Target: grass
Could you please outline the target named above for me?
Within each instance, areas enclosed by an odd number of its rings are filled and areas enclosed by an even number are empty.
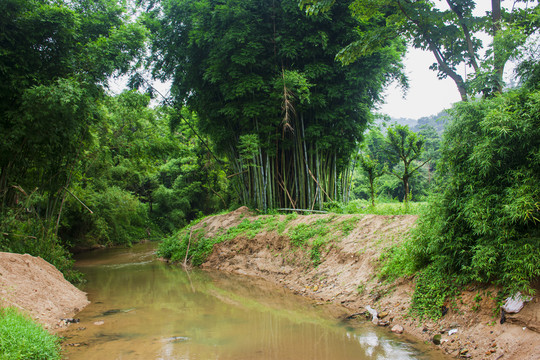
[[[385,215],[420,215],[427,207],[427,202],[409,202],[407,205],[399,202],[387,202],[375,203],[375,206],[372,206],[370,201],[364,200],[354,200],[346,204],[336,202],[325,204],[325,210],[340,214],[362,214]]]
[[[40,360],[61,360],[59,341],[57,337],[48,333],[43,327],[35,322],[29,317],[12,308],[0,309],[0,360],[21,360],[25,359]]]

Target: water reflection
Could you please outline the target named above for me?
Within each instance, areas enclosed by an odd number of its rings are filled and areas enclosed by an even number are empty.
[[[64,334],[67,338],[64,343],[66,359],[223,359],[309,359],[318,360],[363,359],[401,359],[436,358],[425,354],[409,343],[404,343],[385,331],[380,332],[369,323],[346,327],[335,318],[345,310],[331,305],[318,305],[311,301],[294,295],[283,289],[257,280],[215,272],[192,271],[188,274],[179,267],[172,267],[152,259],[152,245],[142,245],[128,250],[118,249],[84,255],[76,264],[88,277],[87,291],[92,304],[79,314],[82,322],[74,325]]]

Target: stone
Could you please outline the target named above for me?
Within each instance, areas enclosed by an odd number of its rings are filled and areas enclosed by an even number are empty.
[[[400,325],[397,324],[392,327],[391,331],[397,334],[402,334],[404,332],[404,328]]]
[[[439,334],[435,335],[434,334],[432,341],[435,345],[440,345],[441,343],[441,335]]]
[[[384,311],[383,311],[379,313],[378,316],[381,319],[386,318],[384,317],[388,316],[388,312]]]
[[[100,326],[104,324],[104,321],[97,321],[93,323],[95,324],[93,325]]]

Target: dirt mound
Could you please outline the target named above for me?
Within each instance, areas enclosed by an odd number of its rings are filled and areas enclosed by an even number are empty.
[[[405,332],[430,342],[436,334],[442,334],[441,350],[456,357],[482,359],[540,359],[540,336],[534,325],[540,306],[537,297],[525,306],[521,322],[513,319],[501,325],[498,317],[493,314],[497,289],[470,288],[460,294],[456,302],[448,305],[449,312],[439,322],[414,320],[407,314],[414,288],[414,279],[403,278],[392,284],[381,281],[377,275],[380,260],[392,245],[401,243],[416,222],[417,216],[331,215],[298,216],[292,220],[285,216],[278,216],[278,222],[285,226],[279,231],[275,229],[264,229],[252,238],[240,236],[230,241],[216,244],[211,255],[204,264],[202,268],[210,268],[263,278],[282,285],[299,294],[325,302],[342,304],[353,313],[362,313],[368,305],[377,310],[382,318],[381,325],[386,324],[389,330],[397,323],[405,328]],[[332,223],[336,229],[345,229],[340,224],[352,224],[352,229],[331,233],[331,241],[321,250],[321,262],[315,267],[308,250],[291,245],[288,231],[302,224],[312,227],[321,221]],[[252,221],[263,218],[250,214],[246,207],[235,212],[206,219],[195,227],[204,229],[208,237],[238,224],[245,219]],[[530,319],[526,318],[529,313],[534,314]]]
[[[45,328],[52,329],[65,325],[60,319],[70,318],[89,303],[84,293],[65,280],[61,272],[41,258],[27,255],[0,252],[0,307],[12,306],[23,310],[29,314],[37,321],[43,324]]]

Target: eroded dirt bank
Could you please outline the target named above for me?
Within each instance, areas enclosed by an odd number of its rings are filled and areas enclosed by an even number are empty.
[[[65,325],[61,319],[71,318],[89,303],[85,294],[63,278],[63,274],[53,266],[41,258],[27,255],[0,252],[0,307],[16,307],[26,312],[47,329],[52,330]]]
[[[519,314],[512,316],[508,315],[506,323],[500,324],[499,317],[493,314],[497,289],[473,287],[466,289],[453,304],[448,304],[449,312],[438,322],[416,320],[407,315],[414,286],[414,279],[401,279],[391,285],[381,282],[376,275],[379,260],[392,244],[400,243],[416,221],[416,216],[337,215],[311,215],[294,217],[279,216],[279,222],[287,224],[280,230],[262,231],[253,238],[240,236],[230,241],[214,245],[213,252],[202,267],[210,268],[263,278],[282,285],[297,293],[325,302],[343,304],[352,314],[365,312],[368,305],[377,310],[389,331],[395,325],[401,325],[406,333],[431,343],[435,335],[441,334],[441,344],[433,346],[450,355],[461,358],[486,359],[540,359],[540,305],[537,295]],[[343,223],[354,224],[348,231],[340,230],[333,234],[333,239],[321,252],[321,262],[317,267],[313,266],[309,253],[291,245],[287,232],[301,224],[312,226],[323,218],[335,224]],[[215,236],[247,219],[253,221],[258,218],[250,214],[247,208],[241,208],[231,213],[210,217],[196,225],[193,230],[202,229],[206,237]]]

